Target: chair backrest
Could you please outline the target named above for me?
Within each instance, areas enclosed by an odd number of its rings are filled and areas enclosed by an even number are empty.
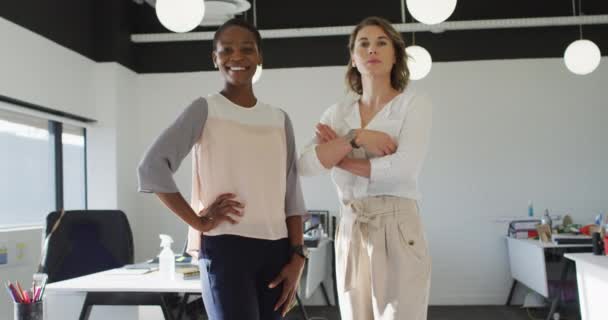
[[[49,238],[45,253],[46,259],[42,263],[42,271],[48,274],[48,283],[69,279],[122,266],[133,263],[134,258],[133,238],[131,229],[126,215],[121,210],[73,210],[66,211],[58,226]],[[46,236],[50,233],[61,212],[57,211],[47,215],[46,228]]]

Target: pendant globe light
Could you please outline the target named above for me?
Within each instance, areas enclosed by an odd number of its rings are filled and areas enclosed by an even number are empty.
[[[431,25],[440,23],[448,19],[454,11],[456,6],[456,0],[407,0],[407,7],[412,16],[417,20],[425,24]]]
[[[601,52],[597,45],[592,41],[584,39],[573,41],[566,49],[564,55],[564,61],[566,66],[573,74],[584,75],[591,73],[599,66],[601,58]]]
[[[416,45],[415,36],[415,31],[412,34],[412,45],[405,48],[406,62],[410,73],[409,78],[412,80],[418,80],[422,79],[427,76],[430,71],[432,67],[432,58],[430,54],[426,49],[421,46]],[[401,0],[401,14],[402,22],[404,25],[407,21],[406,6],[403,0]]]
[[[405,50],[407,57],[407,62],[408,68],[410,72],[410,79],[414,80],[418,80],[422,79],[428,75],[431,70],[432,66],[432,58],[429,52],[424,48],[420,46],[416,45],[410,45]]]
[[[159,20],[163,26],[171,31],[179,33],[189,32],[197,27],[201,22],[204,16],[205,10],[205,5],[204,0],[157,0],[155,7],[156,13]]]
[[[564,53],[564,62],[568,70],[575,74],[584,75],[591,73],[599,66],[601,59],[601,53],[599,47],[593,42],[583,38],[582,25],[579,25],[579,39],[569,44]],[[576,17],[576,11],[575,0],[572,1],[573,9],[573,13]],[[579,1],[579,16],[581,13],[581,2]]]

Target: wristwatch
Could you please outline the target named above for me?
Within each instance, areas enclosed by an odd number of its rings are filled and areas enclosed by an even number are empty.
[[[289,256],[296,254],[300,256],[305,259],[308,259],[309,253],[309,251],[307,247],[303,245],[298,245],[290,247],[289,254]]]
[[[353,149],[357,149],[361,147],[355,142],[357,135],[356,129],[351,129],[344,137],[350,144]]]

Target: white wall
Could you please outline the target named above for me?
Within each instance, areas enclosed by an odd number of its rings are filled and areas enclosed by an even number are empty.
[[[605,57],[599,69],[587,77],[575,76],[566,71],[561,59],[550,59],[441,63],[436,63],[428,78],[411,84],[411,89],[427,92],[434,100],[434,120],[431,150],[420,180],[424,197],[421,206],[433,260],[431,304],[504,304],[511,283],[504,240],[506,224],[494,222],[498,218],[525,215],[528,201],[533,200],[539,213],[545,206],[561,214],[570,213],[578,223],[589,223],[595,214],[608,208],[605,183],[608,179],[608,149],[604,140],[608,133],[607,83],[608,71]],[[255,87],[258,98],[287,110],[293,122],[299,148],[311,137],[313,126],[326,108],[344,94],[343,67],[325,67],[276,70],[265,70],[263,78]],[[141,152],[164,127],[195,97],[215,92],[221,87],[220,74],[207,72],[180,74],[149,74],[139,76],[137,83],[139,102]],[[181,243],[185,236],[185,226],[151,196],[143,194],[140,198],[143,211],[152,223],[140,236],[140,243],[150,244],[140,248],[147,256],[158,252],[157,234],[161,232],[172,234]],[[336,194],[328,177],[303,178],[305,198],[308,208],[338,210]],[[186,159],[175,177],[185,196],[189,195],[190,159]]]
[[[135,118],[133,90],[136,74],[115,63],[99,64],[0,17],[0,37],[7,45],[2,48],[0,87],[0,94],[28,102],[98,120],[97,124],[87,125],[88,143],[88,159],[89,207],[93,209],[101,208],[108,209],[119,208],[125,210],[132,225],[136,225],[137,205],[134,201],[135,184],[134,177],[135,165],[137,157],[129,152],[132,145],[137,144],[137,122]],[[19,242],[25,244],[27,257],[18,267],[0,267],[0,278],[4,280],[19,280],[26,284],[38,265],[42,228],[23,230],[0,230],[0,242]],[[11,315],[10,306],[5,296],[0,301],[0,315]],[[130,174],[130,181],[125,175]]]
[[[599,69],[587,77],[575,76],[566,70],[561,59],[494,61],[438,64],[428,79],[416,85],[430,92],[435,102],[432,150],[420,182],[425,197],[422,207],[434,262],[433,269],[432,304],[471,304],[504,303],[510,279],[504,242],[500,236],[506,232],[506,225],[492,222],[499,217],[525,215],[528,200],[533,200],[538,211],[547,207],[558,213],[571,213],[577,223],[589,224],[597,213],[608,210],[605,183],[608,177],[608,151],[605,140],[608,135],[608,110],[607,106],[608,60],[604,58]]]
[[[4,42],[0,64],[2,72],[0,79],[0,94],[48,107],[88,117],[95,118],[95,111],[90,105],[92,89],[90,83],[96,66],[92,61],[45,38],[0,17],[0,37]]]
[[[139,154],[135,154],[133,146],[139,144],[137,130],[139,123],[136,114],[136,98],[133,91],[137,75],[133,72],[115,63],[97,64],[93,82],[94,92],[91,98],[91,104],[95,107],[98,123],[89,130],[88,145],[91,148],[88,155],[88,174],[97,177],[97,183],[89,181],[89,209],[100,209],[117,208],[122,210],[127,214],[132,228],[135,232],[139,210],[135,202],[136,186],[135,171]]]

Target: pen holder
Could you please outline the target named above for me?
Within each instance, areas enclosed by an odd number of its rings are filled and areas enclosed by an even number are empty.
[[[14,320],[44,320],[43,301],[39,301],[32,303],[28,304],[20,303],[14,303]]]

